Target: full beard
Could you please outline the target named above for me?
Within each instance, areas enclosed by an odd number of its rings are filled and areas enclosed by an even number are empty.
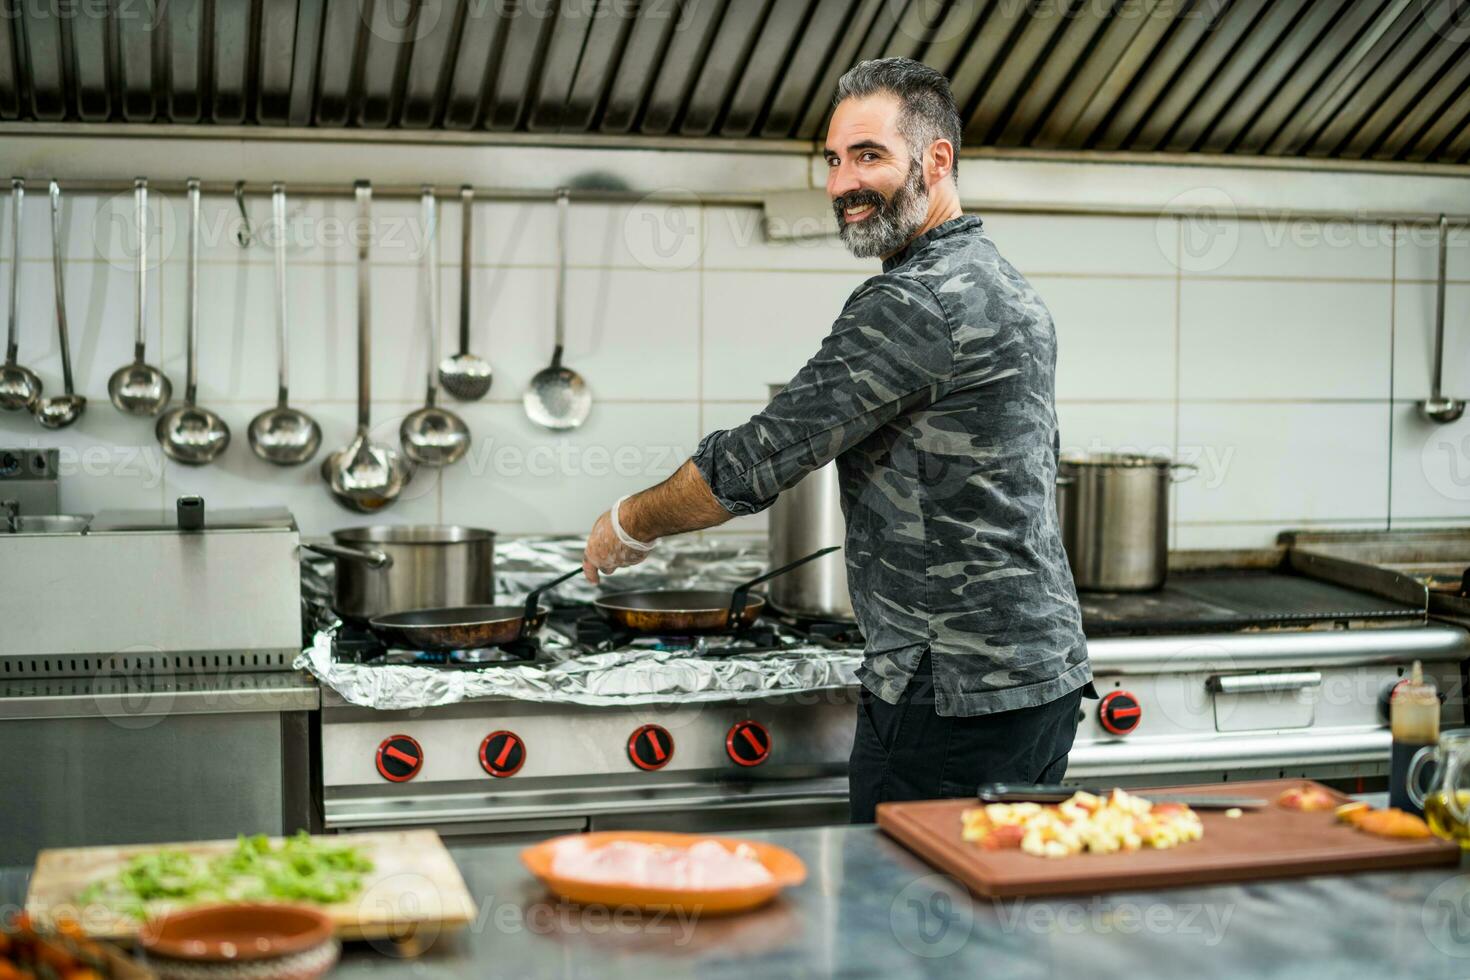
[[[882,257],[898,251],[912,239],[926,221],[929,203],[920,161],[913,161],[903,184],[887,200],[876,190],[863,189],[835,198],[832,203],[838,226],[839,236],[852,255],[858,258]],[[873,210],[869,217],[850,223],[844,218],[847,209],[871,204]]]

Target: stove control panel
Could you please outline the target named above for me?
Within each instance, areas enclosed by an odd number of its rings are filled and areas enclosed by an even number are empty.
[[[1099,707],[1099,721],[1104,730],[1115,736],[1126,736],[1137,728],[1141,720],[1141,706],[1138,699],[1131,692],[1124,690],[1115,690],[1103,695]]]
[[[726,751],[732,761],[738,765],[745,767],[758,766],[769,758],[772,747],[771,737],[764,725],[752,720],[745,720],[736,723],[728,731],[725,742]]]
[[[509,731],[501,730],[493,732],[485,737],[480,746],[479,757],[480,764],[486,773],[495,778],[506,778],[514,775],[523,767],[526,757],[526,750],[523,740],[516,734]]]
[[[417,775],[422,767],[424,754],[420,744],[410,736],[402,734],[395,734],[385,739],[379,744],[376,755],[376,769],[383,778],[392,782],[405,782]]]
[[[660,769],[667,765],[674,755],[674,740],[666,728],[655,724],[647,724],[634,731],[627,742],[627,753],[630,761],[638,768],[647,771],[652,771]]]

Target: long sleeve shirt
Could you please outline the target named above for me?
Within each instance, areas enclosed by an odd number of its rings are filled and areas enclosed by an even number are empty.
[[[1054,404],[1056,341],[1051,315],[1027,280],[1000,256],[977,217],[961,216],[920,235],[851,294],[820,348],[769,406],[742,425],[706,435],[692,459],[720,503],[734,515],[757,513],[808,473],[836,458],[846,531],[845,557],[854,609],[867,644],[859,680],[877,696],[896,704],[926,648],[931,653],[938,714],[979,715],[1045,704],[1091,681],[1078,601],[1059,531],[1055,494],[1059,439]]]

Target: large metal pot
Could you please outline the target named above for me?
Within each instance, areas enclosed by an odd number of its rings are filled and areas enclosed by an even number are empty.
[[[1168,570],[1169,492],[1176,471],[1194,472],[1196,468],[1161,457],[1121,453],[1102,453],[1062,458],[1058,478],[1058,507],[1064,545],[1077,589],[1084,591],[1146,591],[1162,587]]]
[[[807,474],[799,484],[783,492],[768,511],[769,565],[773,568],[782,566],[823,548],[845,545],[845,520],[842,512],[835,462]],[[837,552],[808,563],[770,582],[767,588],[770,604],[779,611],[805,617],[852,622],[854,618],[844,553]],[[785,385],[771,385],[770,392],[773,398]]]
[[[333,543],[303,543],[307,548],[336,558],[334,609],[343,619],[358,620],[407,611],[452,606],[487,605],[494,603],[494,532],[485,529],[451,525],[381,525],[342,529],[332,532]]]

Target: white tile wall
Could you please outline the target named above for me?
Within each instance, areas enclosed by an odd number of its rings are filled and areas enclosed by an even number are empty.
[[[1393,276],[1394,225],[1340,220],[1325,221],[1291,218],[1270,218],[1259,220],[1212,220],[1207,216],[1181,220],[1181,265],[1192,274],[1215,277],[1360,280],[1367,279],[1389,280]]]
[[[1393,391],[1396,398],[1419,399],[1428,397],[1432,384],[1437,286],[1431,283],[1398,283],[1395,292],[1393,333],[1394,341]],[[1470,284],[1449,284],[1446,289],[1445,314],[1444,391],[1454,397],[1470,398]]]
[[[1392,411],[1393,461],[1393,484],[1392,517],[1395,522],[1405,519],[1453,520],[1470,517],[1470,414],[1451,425],[1439,425],[1424,420],[1412,400],[1394,403]]]
[[[1174,399],[1176,387],[1176,287],[1172,278],[1126,279],[1056,276],[1037,273],[1029,277],[1051,311],[1057,330],[1058,355],[1056,391],[1058,399]]]
[[[1389,415],[1387,403],[1260,403],[1184,402],[1179,409],[1179,459],[1200,466],[1199,474],[1179,486],[1177,518],[1183,523],[1216,522],[1386,519],[1388,508],[1389,448]]]
[[[708,270],[704,273],[703,296],[704,341],[702,363],[704,399],[748,401],[766,398],[769,384],[788,381],[815,351],[837,317],[848,294],[867,277],[861,273],[794,273],[774,270],[734,272]]]
[[[1438,258],[1438,223],[1399,224],[1396,229],[1396,277],[1401,280],[1433,281],[1437,278]],[[1447,279],[1463,282],[1470,281],[1470,226],[1450,226],[1446,239]]]
[[[180,492],[201,492],[213,506],[284,502],[310,534],[372,519],[470,521],[510,533],[578,532],[617,497],[666,477],[708,430],[739,424],[764,404],[767,384],[788,379],[817,347],[850,291],[877,270],[877,262],[853,260],[834,239],[767,243],[758,209],[682,204],[572,207],[566,363],[585,374],[597,400],[589,423],[576,433],[556,435],[533,428],[519,406],[524,385],[550,356],[554,306],[555,206],[481,201],[474,212],[473,349],[492,360],[497,380],[484,403],[457,405],[476,437],[467,460],[443,472],[422,471],[398,505],[374,519],[337,508],[312,466],[280,470],[254,460],[245,442],[247,420],[274,400],[275,294],[266,196],[247,200],[259,240],[244,251],[233,240],[240,223],[232,198],[206,197],[202,207],[200,397],[230,422],[237,442],[218,464],[197,470],[165,463],[148,421],[123,418],[106,401],[105,378],[131,356],[133,313],[132,195],[66,200],[67,295],[78,384],[92,402],[82,424],[62,433],[43,433],[24,417],[0,414],[0,444],[62,446],[66,507],[162,506]],[[1199,462],[1204,471],[1176,492],[1174,542],[1183,548],[1267,545],[1285,526],[1361,526],[1470,520],[1470,419],[1444,429],[1419,421],[1412,402],[1427,392],[1434,258],[1433,234],[1375,225],[1229,221],[1208,228],[1173,219],[995,213],[985,223],[1003,253],[1033,280],[1054,314],[1059,331],[1058,408],[1064,450],[1162,452]],[[288,222],[293,401],[316,415],[325,430],[324,453],[350,439],[354,421],[356,308],[352,201],[291,199]],[[400,419],[421,402],[426,358],[417,202],[379,200],[373,254],[373,411],[378,438],[392,442]],[[147,341],[182,393],[184,378],[184,200],[156,195]],[[46,201],[31,194],[22,249],[21,358],[59,390]],[[1457,238],[1451,250],[1449,388],[1470,395],[1470,253]],[[439,295],[443,349],[457,339],[460,209],[452,197],[441,202]],[[9,208],[0,219],[0,256],[9,261]],[[761,530],[759,516],[732,522],[725,530]],[[0,310],[8,293],[8,275],[0,275]]]
[[[1261,399],[1389,398],[1392,288],[1390,283],[1362,283],[1293,281],[1214,281],[1190,279],[1183,282],[1180,297],[1180,391],[1189,398]],[[1226,365],[1238,366],[1236,370],[1221,370]]]

